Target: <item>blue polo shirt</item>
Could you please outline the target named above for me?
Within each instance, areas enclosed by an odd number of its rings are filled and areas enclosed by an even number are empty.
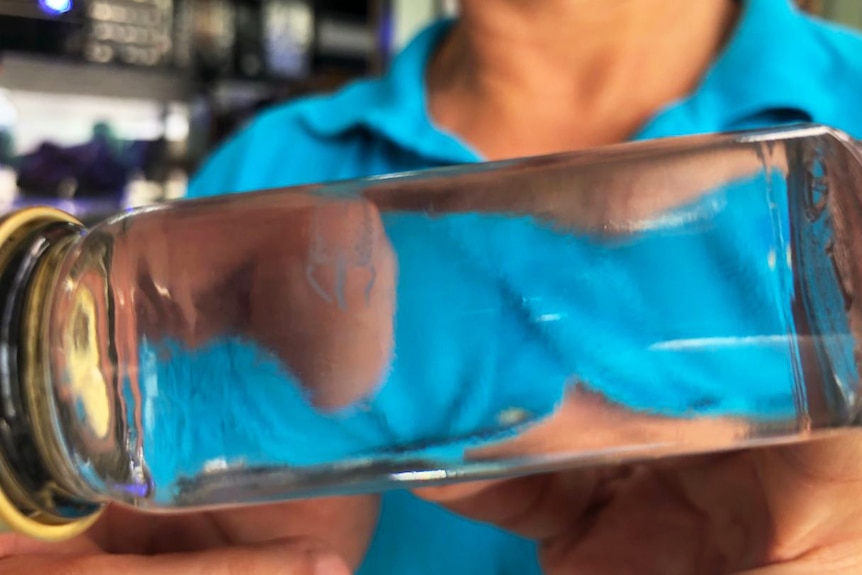
[[[333,95],[313,97],[274,108],[258,117],[214,154],[191,185],[189,196],[197,197],[405,171],[481,160],[478,154],[454,136],[437,128],[427,114],[424,76],[428,59],[450,26],[443,21],[426,29],[400,54],[385,77],[359,81]],[[862,137],[862,40],[853,33],[811,19],[799,13],[788,0],[747,0],[736,32],[721,55],[690,96],[659,111],[633,138],[642,139],[688,134],[734,130],[800,122],[824,123]],[[497,530],[461,519],[401,492],[384,495],[380,524],[361,573],[538,573],[534,544]],[[569,371],[517,339],[519,332],[513,329],[507,345],[548,374],[559,368],[562,378]],[[524,245],[533,247],[554,244],[538,230],[500,221],[491,234],[524,234]],[[482,250],[494,249],[492,245],[474,246],[475,237],[454,230],[448,235],[469,261],[480,261]],[[517,273],[517,257],[510,254],[507,281],[519,293],[541,290]],[[487,297],[479,281],[459,276],[454,298]],[[429,364],[430,359],[416,356],[417,376],[439,377],[453,366]],[[521,401],[534,401],[538,413],[558,399],[556,388]],[[685,406],[672,404],[679,394],[661,395],[659,386],[651,403],[672,412]],[[602,349],[618,349],[615,331],[595,336],[596,358]],[[391,221],[388,231],[402,242],[409,242],[411,222]],[[209,354],[191,360],[190,366],[217,365],[226,350],[211,350]],[[732,323],[744,325],[748,318],[731,315],[714,318],[714,333]],[[629,403],[645,400],[625,396],[625,387],[616,389],[608,382],[607,394]],[[547,335],[553,344],[564,348],[573,336],[562,331]],[[426,356],[450,360],[458,354],[443,347],[438,355],[425,351]],[[399,321],[409,321],[411,310],[399,299]],[[774,326],[753,325],[753,333],[769,333]],[[410,372],[408,341],[405,359],[399,356],[404,371]],[[776,371],[779,382],[786,366],[778,361]],[[722,406],[722,411],[745,410],[745,406]],[[589,253],[583,252],[565,257],[589,259]],[[474,335],[479,338],[488,325],[479,325]],[[545,263],[550,267],[561,258],[556,254]],[[224,426],[249,425],[246,421],[228,422]],[[738,211],[748,209],[744,203],[732,202]],[[235,362],[244,351],[230,350]],[[589,372],[590,365],[579,365],[579,373]],[[410,268],[399,271],[410,281]],[[172,369],[191,369],[186,365],[174,365]],[[739,334],[746,328],[729,326]],[[546,301],[554,294],[540,293]],[[729,295],[715,294],[716,301]],[[254,375],[266,379],[262,371]]]

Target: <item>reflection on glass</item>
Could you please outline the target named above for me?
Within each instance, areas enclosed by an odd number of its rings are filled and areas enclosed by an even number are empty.
[[[413,482],[470,478],[806,438],[857,422],[855,335],[859,318],[854,293],[861,261],[858,246],[860,155],[841,134],[816,127],[765,133],[683,139],[615,147],[606,150],[172,204],[119,216],[66,243],[46,306],[43,347],[53,399],[55,431],[78,491],[95,500],[112,498],[145,508],[171,508],[381,489]]]

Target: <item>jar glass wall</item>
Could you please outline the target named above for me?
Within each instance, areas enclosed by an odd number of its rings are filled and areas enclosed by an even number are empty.
[[[860,249],[862,158],[847,137],[825,128],[812,127],[629,144],[600,150],[177,203],[125,213],[67,241],[50,266],[34,350],[41,370],[34,381],[45,390],[40,448],[66,489],[92,501],[112,500],[156,511],[371,490],[804,439],[856,424],[858,414],[856,345]]]

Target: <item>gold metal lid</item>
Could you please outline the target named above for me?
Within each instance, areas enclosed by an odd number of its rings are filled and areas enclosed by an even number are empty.
[[[12,470],[5,465],[4,458],[0,457],[0,533],[10,530],[29,537],[45,541],[60,541],[80,535],[90,528],[99,518],[102,508],[98,508],[91,514],[81,517],[62,519],[34,511],[24,510],[14,502],[20,499],[13,495],[18,483],[12,475]],[[5,268],[16,251],[31,232],[47,224],[64,223],[81,224],[76,218],[59,210],[46,207],[34,207],[12,212],[0,218],[0,270]],[[4,492],[4,484],[7,490],[11,488],[13,492]]]
[[[29,537],[48,542],[57,542],[73,538],[86,532],[101,516],[102,507],[90,516],[73,519],[65,523],[53,524],[24,514],[8,499],[1,489],[0,492],[0,534],[11,531]],[[4,470],[0,468],[0,474]]]

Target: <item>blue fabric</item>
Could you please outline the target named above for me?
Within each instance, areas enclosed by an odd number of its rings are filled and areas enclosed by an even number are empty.
[[[679,390],[691,385],[701,401],[710,382],[709,363],[677,354],[673,362],[644,362],[643,356],[611,357],[606,350],[647,350],[652,342],[672,340],[679,334],[661,332],[663,325],[682,325],[686,315],[699,318],[698,325],[686,325],[685,337],[782,333],[781,313],[763,314],[739,305],[740,301],[770,302],[789,287],[769,284],[778,276],[766,268],[766,253],[740,264],[733,255],[768,249],[774,224],[744,190],[718,190],[729,207],[721,217],[751,222],[732,242],[702,234],[698,242],[676,242],[666,237],[649,238],[637,245],[596,251],[583,243],[562,244],[553,232],[520,220],[482,221],[483,233],[477,233],[468,216],[433,223],[410,221],[418,216],[391,217],[386,223],[402,262],[422,234],[433,234],[438,249],[422,265],[400,269],[399,283],[416,288],[400,292],[397,332],[399,352],[392,372],[399,378],[457,384],[499,377],[494,368],[505,360],[511,379],[528,372],[548,386],[508,400],[537,414],[546,413],[558,401],[568,374],[577,373],[586,381],[602,381],[602,391],[619,401],[676,413],[693,407]],[[481,160],[471,148],[434,126],[426,111],[424,72],[429,56],[450,26],[444,21],[428,28],[410,44],[383,78],[359,81],[333,95],[314,97],[274,108],[255,120],[214,154],[191,185],[190,196],[204,196],[412,170]],[[821,122],[862,137],[862,41],[857,35],[799,14],[788,0],[748,0],[734,37],[690,97],[666,107],[645,125],[634,139],[731,130],[802,121]],[[539,573],[533,543],[428,506],[404,492],[385,495],[381,519],[362,573]],[[387,385],[375,400],[380,410],[394,416],[385,422],[366,422],[367,413],[344,414],[343,443],[326,441],[332,451],[307,454],[327,460],[361,435],[369,450],[396,437],[401,441],[426,438],[450,421],[425,421],[423,414],[451,414],[451,424],[472,428],[494,417],[503,404],[479,396],[463,397],[451,389],[425,400],[449,403],[421,414],[392,406],[420,406],[399,396],[404,386]],[[269,381],[281,381],[284,375],[237,342],[224,342],[224,348],[207,349],[172,369],[193,369],[216,382],[225,380],[225,357],[235,364],[231,373],[241,373],[243,364],[257,366],[249,394],[295,393]],[[610,305],[641,318],[647,308],[637,297],[658,301],[677,297],[678,318],[645,317],[643,330],[589,323],[589,318],[549,323],[538,339],[524,331],[552,312],[613,317]],[[744,413],[751,410],[781,414],[791,399],[784,389],[760,389],[757,406],[745,402],[743,395],[721,390],[697,409]],[[733,358],[738,384],[748,390],[770,381],[787,382],[787,357],[742,357],[737,349]],[[701,288],[728,284],[710,276],[716,269],[696,266],[702,250],[726,249],[727,266],[745,265],[752,279],[739,290],[763,290],[753,295]],[[559,300],[559,286],[585,282],[579,269],[559,270],[560,260],[600,265],[610,258],[617,262],[600,286],[586,286],[580,296],[589,303],[575,308]],[[669,269],[670,261],[691,268],[690,285],[667,286],[661,273],[638,294],[627,293],[626,270]],[[472,311],[480,299],[501,313],[471,320],[457,345],[446,337],[459,310]],[[279,435],[276,412],[234,445],[237,455],[244,455],[266,429],[276,444],[298,439]],[[524,254],[507,252],[503,268],[484,266],[495,237],[519,238]],[[624,383],[634,365],[645,384],[633,398]],[[475,342],[488,332],[499,336],[493,347],[474,357]],[[435,294],[426,280],[445,276],[451,289]],[[428,317],[428,305],[444,300],[451,313]],[[306,430],[318,424],[314,412],[297,408]],[[175,438],[166,432],[155,450],[162,458]],[[192,472],[209,454],[201,453],[183,463]],[[466,387],[473,395],[487,391],[479,382]],[[589,342],[579,338],[585,321],[591,328]],[[697,285],[697,300],[678,296]],[[409,326],[420,322],[427,331],[410,335]],[[717,353],[711,359],[726,366],[728,358]],[[707,317],[702,310],[710,305],[717,313]],[[225,422],[232,434],[239,422]]]

